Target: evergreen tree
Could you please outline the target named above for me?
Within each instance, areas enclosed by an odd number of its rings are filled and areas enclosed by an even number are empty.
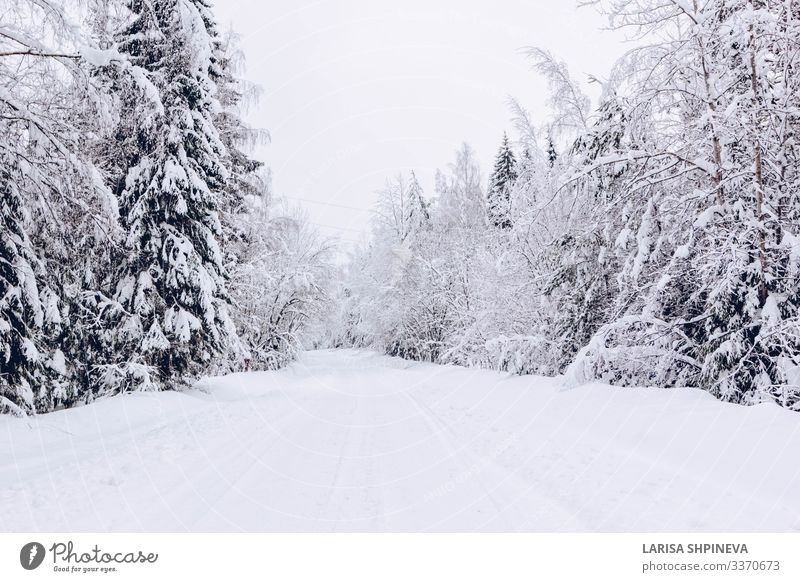
[[[120,198],[121,219],[127,234],[127,248],[114,298],[119,308],[108,311],[116,320],[115,347],[125,359],[121,367],[110,368],[112,389],[167,388],[170,380],[208,370],[214,357],[224,353],[235,334],[228,312],[225,275],[221,247],[220,198],[228,175],[224,164],[225,148],[213,123],[218,106],[212,74],[213,39],[208,32],[208,12],[201,13],[194,2],[186,0],[131,0],[129,7],[134,19],[119,37],[119,48],[159,92],[160,105],[140,136],[138,154],[127,172]]]
[[[4,10],[2,27],[8,34],[0,34],[0,140],[1,255],[0,312],[0,345],[0,384],[6,400],[4,408],[19,413],[46,412],[58,405],[72,405],[80,396],[72,340],[86,331],[73,324],[69,308],[81,294],[79,281],[91,279],[93,248],[103,248],[103,244],[85,244],[100,230],[108,231],[113,225],[115,206],[89,155],[102,116],[96,114],[108,97],[90,82],[88,73],[100,52],[81,28],[71,22],[66,5],[25,1],[12,3]]]
[[[46,364],[50,355],[46,347],[45,328],[52,316],[56,297],[46,286],[42,265],[33,248],[24,228],[24,201],[17,185],[25,181],[15,163],[3,155],[0,159],[0,413],[26,414],[50,409],[52,396],[52,373]]]
[[[251,128],[242,120],[242,110],[249,94],[257,94],[257,87],[248,86],[246,82],[237,77],[237,62],[242,60],[237,48],[238,36],[231,31],[221,35],[212,13],[211,4],[206,0],[191,0],[197,9],[202,18],[211,48],[210,63],[208,74],[216,89],[216,98],[220,106],[214,115],[214,124],[225,147],[223,161],[228,171],[221,210],[227,214],[245,212],[244,197],[248,195],[260,196],[266,188],[265,182],[260,172],[264,164],[250,157],[244,150],[256,142],[268,138],[266,132]]]
[[[175,379],[240,364],[246,358],[229,312],[227,272],[249,273],[258,286],[275,285],[285,299],[270,329],[253,331],[245,340],[282,334],[280,345],[269,355],[274,365],[286,362],[299,348],[299,332],[321,305],[325,250],[301,220],[298,236],[266,223],[256,237],[249,231],[253,202],[268,203],[265,171],[244,152],[260,136],[242,121],[241,109],[255,92],[236,76],[234,35],[220,37],[208,0],[89,0],[80,25],[70,18],[71,4],[19,0],[4,11],[0,47],[0,259],[0,411],[27,414],[89,401],[100,395],[136,389],[169,387]],[[236,321],[246,321],[247,306],[236,306]],[[270,311],[263,304],[253,310]]]
[[[491,175],[487,197],[488,216],[491,225],[500,229],[508,229],[512,227],[511,210],[511,191],[517,178],[516,159],[509,145],[508,138],[504,132],[502,144],[497,155],[493,171]]]
[[[405,219],[404,221],[407,226],[407,232],[411,233],[417,232],[430,222],[430,213],[427,202],[425,201],[422,188],[418,181],[414,172],[412,170],[408,185],[404,193],[406,201],[403,205],[403,209],[405,213]]]
[[[558,154],[553,141],[552,137],[548,137],[547,157],[549,166],[552,168],[555,164],[558,158]]]

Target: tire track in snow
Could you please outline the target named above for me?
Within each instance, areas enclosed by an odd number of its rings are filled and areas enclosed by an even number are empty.
[[[474,458],[471,452],[464,447],[458,447],[446,436],[449,432],[450,437],[456,437],[446,422],[439,417],[430,407],[420,401],[407,391],[401,392],[419,412],[422,418],[445,449],[449,451],[450,457],[457,460],[463,467],[466,473],[474,472],[474,468],[480,465]],[[501,506],[480,477],[476,475],[474,480],[483,491],[485,496],[496,510],[499,517],[508,522],[515,531],[516,527],[504,514]],[[470,458],[471,463],[466,461],[465,456]]]
[[[341,503],[336,507],[335,518],[328,517],[331,506],[341,483],[342,473],[343,468],[349,453],[352,449],[350,442],[353,431],[354,420],[356,411],[359,405],[359,401],[356,397],[353,407],[347,412],[346,416],[349,421],[346,425],[344,436],[341,439],[341,445],[338,450],[338,458],[331,478],[324,497],[318,501],[317,508],[316,517],[325,521],[331,521],[330,531],[335,532],[342,515],[342,505]]]
[[[576,522],[578,519],[574,512],[559,500],[535,487],[535,483],[526,480],[518,474],[515,467],[509,467],[499,462],[496,457],[518,440],[518,435],[512,434],[501,441],[494,451],[479,458],[469,447],[473,440],[461,445],[454,444],[462,440],[447,420],[433,410],[429,405],[410,393],[403,392],[432,424],[456,456],[460,457],[461,463],[467,468],[465,473],[480,485],[497,511],[497,515],[489,518],[480,526],[486,526],[498,516],[510,524],[513,531],[527,530],[530,523],[526,510],[522,524],[509,517],[509,513],[515,503],[534,494],[539,504],[536,508],[538,514],[545,513],[549,524]],[[491,472],[496,476],[493,486],[487,485],[485,479],[480,476],[479,472]],[[511,488],[513,495],[504,495],[505,504],[497,500],[496,493]],[[476,504],[481,500],[473,500],[472,505]],[[515,511],[514,516],[520,515],[520,511]],[[501,531],[512,531],[503,527]],[[469,459],[470,463],[465,463],[465,458]],[[486,429],[480,425],[480,430]],[[549,528],[555,529],[555,524]],[[527,464],[528,458],[522,465]]]

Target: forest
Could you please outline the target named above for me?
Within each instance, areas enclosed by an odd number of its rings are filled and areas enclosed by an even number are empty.
[[[797,129],[800,125],[800,4],[795,0],[588,0],[580,3],[605,12],[611,25],[639,40],[603,79],[600,103],[594,106],[563,62],[543,48],[527,49],[531,65],[550,85],[550,116],[535,119],[522,103],[510,101],[509,133],[499,136],[495,166],[484,169],[466,142],[426,189],[411,171],[388,177],[378,196],[371,234],[346,254],[271,188],[270,169],[252,156],[253,146],[270,137],[246,122],[248,109],[258,104],[259,88],[247,82],[235,32],[223,32],[208,0],[0,0],[0,411],[24,417],[127,392],[181,389],[206,376],[283,367],[306,348],[366,347],[411,360],[488,368],[521,375],[559,376],[570,387],[594,381],[623,386],[698,387],[725,401],[744,404],[768,402],[800,410],[800,223]]]

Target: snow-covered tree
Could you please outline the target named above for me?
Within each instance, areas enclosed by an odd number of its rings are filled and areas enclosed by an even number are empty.
[[[405,214],[406,212],[405,221],[408,226],[408,231],[412,233],[416,233],[428,226],[430,222],[430,218],[429,204],[425,199],[423,190],[413,170],[411,172],[406,192],[406,196],[407,200],[404,204]]]
[[[716,0],[694,3],[647,0],[598,0],[616,27],[634,29],[650,41],[629,52],[604,83],[600,107],[593,112],[565,65],[544,50],[531,49],[535,67],[550,82],[553,117],[540,131],[533,127],[525,110],[513,103],[523,152],[508,196],[497,197],[494,176],[488,193],[489,224],[504,228],[486,231],[483,211],[473,204],[475,168],[465,147],[449,175],[438,173],[431,234],[405,261],[396,277],[373,276],[387,302],[357,318],[362,329],[384,317],[375,343],[401,356],[497,367],[520,373],[568,373],[573,380],[599,379],[622,384],[702,387],[724,400],[747,403],[769,400],[800,409],[800,387],[797,222],[798,161],[796,140],[798,84],[800,14],[792,3],[751,0]],[[436,349],[430,351],[418,307],[438,316]],[[376,257],[361,264],[387,264],[378,236],[368,251]],[[507,175],[508,157],[500,155],[494,175]],[[387,330],[403,340],[386,344]]]
[[[198,374],[244,366],[248,354],[265,361],[253,346],[253,338],[281,337],[268,365],[282,365],[298,351],[300,330],[319,313],[328,254],[304,219],[274,217],[253,227],[263,218],[252,203],[266,190],[269,172],[245,152],[265,135],[245,125],[242,112],[259,92],[237,77],[239,60],[234,33],[221,36],[207,0],[90,0],[72,3],[20,0],[3,6],[0,33],[0,231],[0,410],[20,414],[46,411],[126,390],[171,388]],[[262,304],[230,304],[228,273],[275,291],[275,303],[283,312],[257,328],[239,326],[250,312],[268,313]]]
[[[402,175],[391,179],[379,193],[371,242],[354,255],[346,284],[342,286],[343,301],[348,307],[339,321],[348,326],[347,330],[335,336],[338,342],[351,342],[374,346],[390,354],[424,361],[458,361],[448,354],[460,342],[464,326],[470,317],[471,280],[476,275],[470,258],[484,232],[486,215],[480,171],[471,148],[465,144],[456,152],[456,161],[447,172],[438,172],[436,176],[438,197],[429,203],[423,196],[422,189],[414,175],[407,181]]]
[[[252,198],[247,200],[251,210],[238,216],[238,228],[244,235],[233,247],[238,260],[231,277],[231,294],[235,307],[231,312],[244,348],[233,356],[242,360],[232,362],[232,369],[274,369],[284,366],[295,358],[299,350],[306,346],[305,339],[310,327],[325,318],[325,311],[330,305],[329,291],[331,275],[331,242],[320,238],[304,214],[264,197]]]
[[[618,314],[587,347],[579,365],[590,374],[620,382],[699,385],[727,401],[754,402],[769,398],[788,406],[796,406],[796,333],[797,315],[794,255],[785,242],[794,238],[797,228],[788,218],[796,153],[786,131],[797,96],[794,77],[785,73],[797,67],[797,14],[789,4],[742,0],[720,0],[699,4],[623,0],[602,4],[616,26],[636,27],[666,40],[635,50],[618,68],[619,86],[630,88],[632,120],[647,140],[619,156],[598,160],[598,166],[634,161],[640,167],[625,184],[620,201],[634,220],[626,229],[637,241],[631,245],[623,280],[632,300],[619,302]]]
[[[49,411],[56,405],[70,405],[79,398],[81,363],[76,359],[75,338],[83,333],[74,325],[72,308],[80,299],[82,282],[91,278],[91,263],[98,250],[106,247],[116,219],[116,205],[104,181],[92,163],[90,151],[101,121],[106,95],[92,83],[91,74],[97,60],[107,58],[80,25],[72,20],[61,3],[22,1],[4,7],[0,33],[0,132],[4,136],[0,148],[0,169],[4,201],[3,219],[8,229],[4,243],[7,259],[5,306],[23,316],[15,322],[13,334],[2,340],[13,352],[14,368],[1,371],[4,381],[17,386],[30,382],[34,368],[39,371],[32,388],[36,397],[17,399],[18,412]],[[19,341],[28,346],[29,363],[20,360]],[[24,293],[16,286],[24,283]]]
[[[54,373],[63,372],[63,355],[50,348],[48,332],[59,323],[58,298],[48,286],[44,267],[33,248],[26,232],[25,199],[19,187],[27,181],[16,163],[5,155],[0,155],[0,254],[0,412],[9,412],[21,415],[38,410],[47,410],[51,407]]]
[[[490,177],[489,186],[487,193],[487,209],[489,221],[495,228],[508,229],[512,227],[511,210],[511,191],[517,178],[516,158],[509,144],[507,134],[504,133],[503,140],[495,160],[494,168]]]
[[[141,388],[162,388],[184,376],[200,373],[235,344],[236,334],[230,315],[221,245],[222,229],[218,211],[228,174],[224,163],[225,149],[213,121],[219,109],[212,74],[213,39],[208,30],[208,14],[199,10],[197,3],[187,0],[130,1],[129,7],[133,17],[129,25],[118,35],[119,52],[127,57],[141,78],[140,91],[145,94],[152,88],[149,117],[140,120],[141,109],[136,102],[125,105],[137,113],[137,149],[132,153],[119,197],[122,222],[126,234],[125,249],[118,271],[118,284],[106,313],[115,326],[114,347],[119,363],[102,367],[101,380],[113,392]]]
[[[438,196],[437,212],[439,225],[444,229],[481,230],[486,226],[486,204],[483,192],[481,172],[479,165],[475,158],[475,152],[469,144],[463,143],[456,153],[456,160],[449,167],[447,172],[437,171],[436,188]]]

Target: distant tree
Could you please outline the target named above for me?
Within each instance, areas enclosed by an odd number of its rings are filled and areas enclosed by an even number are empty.
[[[558,158],[558,154],[554,143],[552,137],[548,137],[547,156],[549,166],[552,168],[555,164]]]
[[[487,211],[490,224],[496,228],[503,229],[508,229],[512,227],[511,210],[511,191],[517,178],[516,158],[510,147],[507,134],[504,134],[501,146],[496,157],[494,168],[490,178],[487,196]]]
[[[450,164],[447,172],[437,171],[436,188],[439,198],[437,209],[437,218],[439,225],[442,229],[467,229],[471,231],[482,230],[486,224],[486,204],[483,192],[481,169],[475,157],[475,152],[469,144],[463,143],[456,153],[456,161]]]
[[[231,312],[243,345],[240,353],[234,353],[231,368],[252,370],[277,369],[292,361],[303,346],[303,338],[309,327],[324,318],[326,308],[330,308],[328,292],[331,269],[332,242],[321,238],[302,212],[284,208],[281,204],[264,197],[260,199],[250,199],[251,208],[246,212],[236,215],[237,227],[244,235],[231,246],[238,260],[231,274],[230,290],[235,307]]]
[[[417,232],[425,227],[430,221],[430,212],[421,187],[413,170],[412,169],[405,194],[407,201],[403,204],[406,215],[405,220],[409,232]]]

